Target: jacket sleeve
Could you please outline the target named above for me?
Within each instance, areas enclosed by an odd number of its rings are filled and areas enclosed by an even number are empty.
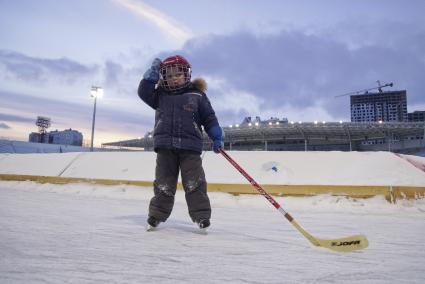
[[[200,117],[201,123],[204,127],[205,131],[208,132],[211,128],[215,126],[219,126],[219,124],[217,118],[209,100],[205,94],[203,94],[202,97],[200,107]]]
[[[156,84],[147,80],[143,79],[142,79],[139,85],[138,90],[138,96],[147,104],[154,109],[156,109],[158,105],[158,93],[155,87]]]

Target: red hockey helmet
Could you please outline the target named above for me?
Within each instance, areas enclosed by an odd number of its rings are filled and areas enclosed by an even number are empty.
[[[161,78],[160,85],[165,89],[169,91],[176,91],[184,88],[190,83],[191,75],[191,66],[187,60],[183,57],[179,55],[175,55],[167,58],[161,63],[160,70],[160,74]]]

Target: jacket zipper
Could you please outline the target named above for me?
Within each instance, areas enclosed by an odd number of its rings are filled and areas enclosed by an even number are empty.
[[[158,128],[162,121],[162,119],[159,119],[155,127],[154,126],[154,131],[153,131],[155,135],[157,128],[158,130]]]
[[[196,132],[199,134],[200,138],[202,138],[202,133],[199,128],[195,121],[193,121],[193,124]]]

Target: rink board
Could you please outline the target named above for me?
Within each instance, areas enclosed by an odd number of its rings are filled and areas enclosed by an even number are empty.
[[[355,198],[367,198],[379,195],[383,195],[390,202],[394,202],[398,199],[416,199],[425,197],[425,187],[403,186],[392,186],[346,185],[271,185],[263,184],[263,188],[269,193],[276,196],[311,196],[323,194],[328,194],[338,196],[343,196]],[[152,181],[121,180],[115,179],[97,179],[79,178],[27,175],[0,174],[0,180],[9,181],[32,181],[40,183],[65,184],[74,183],[88,183],[106,185],[118,185],[123,184],[147,187],[152,187]],[[236,184],[208,183],[208,191],[213,192],[222,192],[236,195],[243,194],[258,194],[251,184]],[[181,183],[178,183],[178,189],[182,189]]]

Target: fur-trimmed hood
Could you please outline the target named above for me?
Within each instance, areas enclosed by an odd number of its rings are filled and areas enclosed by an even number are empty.
[[[203,92],[205,92],[207,89],[207,85],[206,81],[202,78],[195,78],[192,82],[193,86],[199,90]]]

